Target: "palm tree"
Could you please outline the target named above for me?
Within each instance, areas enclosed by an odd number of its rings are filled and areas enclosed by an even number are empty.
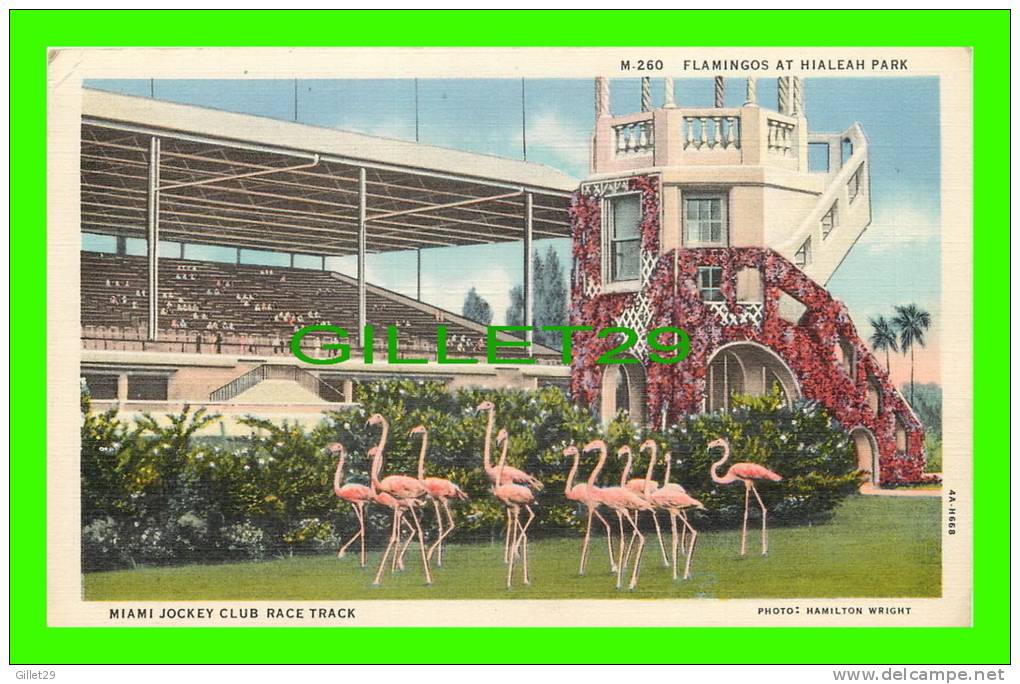
[[[911,362],[910,395],[910,403],[913,404],[914,398],[914,345],[925,347],[924,332],[929,329],[931,322],[931,314],[913,304],[895,307],[896,314],[893,319],[893,323],[899,331],[900,343],[900,349],[905,355],[909,349]]]
[[[897,333],[896,329],[893,323],[880,315],[877,319],[872,317],[869,321],[873,330],[870,338],[870,342],[875,352],[885,350],[887,374],[890,370],[890,359],[889,355],[890,351],[898,352]]]

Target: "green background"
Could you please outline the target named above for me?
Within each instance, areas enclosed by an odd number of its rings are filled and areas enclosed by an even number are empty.
[[[12,663],[201,662],[600,662],[1009,663],[1009,479],[1001,471],[1009,462],[1009,382],[1004,361],[1009,358],[1009,16],[1008,11],[692,11],[655,13],[580,11],[463,12],[141,11],[14,11],[10,13],[11,358],[33,355],[35,362],[12,363],[10,475],[10,657]],[[441,629],[205,628],[51,628],[46,626],[46,383],[44,357],[21,344],[44,348],[46,325],[46,66],[49,47],[134,46],[336,46],[377,46],[825,46],[970,46],[974,52],[974,259],[982,278],[974,290],[974,453],[982,456],[974,463],[974,626],[970,628],[813,628]],[[14,324],[31,335],[21,338]]]

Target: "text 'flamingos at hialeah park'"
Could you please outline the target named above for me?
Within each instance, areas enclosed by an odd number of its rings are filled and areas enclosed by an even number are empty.
[[[374,449],[371,470],[371,485],[373,492],[388,494],[398,501],[412,516],[420,547],[426,584],[432,584],[432,579],[428,561],[423,532],[415,507],[423,502],[427,494],[426,488],[418,478],[404,475],[391,475],[380,480],[379,475],[383,464],[384,450],[389,427],[384,417],[377,413],[369,418],[368,425],[382,425],[382,431],[379,443]],[[384,552],[378,571],[373,584],[379,585],[388,556],[391,551],[400,555],[400,544],[399,524],[401,508],[395,509],[390,541]]]
[[[759,464],[747,462],[733,463],[723,476],[717,475],[717,469],[729,459],[730,453],[729,441],[724,438],[719,438],[707,444],[709,449],[721,447],[724,451],[721,459],[712,464],[710,473],[713,481],[719,484],[726,484],[741,480],[745,486],[745,502],[741,542],[741,555],[746,555],[746,542],[749,496],[753,492],[760,506],[762,518],[762,555],[767,555],[768,551],[767,530],[767,510],[756,488],[755,480],[782,481],[782,476]]]
[[[520,547],[522,551],[523,584],[530,585],[528,561],[528,545],[527,530],[535,516],[531,505],[536,501],[533,492],[527,487],[506,480],[504,472],[507,454],[509,438],[506,430],[501,429],[497,436],[497,443],[502,445],[502,452],[497,472],[496,483],[493,487],[493,493],[506,507],[514,533],[508,553],[507,589],[511,589],[514,563]],[[522,506],[528,511],[529,517],[523,527],[520,522],[520,510]]]
[[[431,561],[434,551],[436,555],[436,562],[438,566],[442,566],[443,556],[443,541],[454,531],[455,523],[449,504],[449,499],[459,499],[464,500],[468,498],[462,489],[448,479],[435,477],[424,477],[425,460],[428,444],[428,431],[424,425],[418,425],[410,431],[410,435],[421,434],[422,438],[418,464],[418,478],[426,490],[427,496],[432,502],[435,510],[438,532],[437,540],[429,547],[427,558]],[[440,509],[440,503],[447,514],[448,526],[444,529],[443,519]]]

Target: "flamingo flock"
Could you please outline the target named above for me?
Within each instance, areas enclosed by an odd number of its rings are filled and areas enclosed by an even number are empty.
[[[629,567],[628,590],[637,588],[646,541],[640,522],[643,514],[652,518],[663,566],[671,568],[673,580],[689,580],[698,534],[689,517],[689,510],[706,508],[679,484],[670,482],[672,457],[668,450],[664,455],[665,466],[661,484],[653,478],[659,461],[658,444],[649,438],[639,445],[638,454],[649,454],[644,476],[631,478],[635,455],[628,444],[617,449],[616,457],[624,462],[619,484],[599,485],[599,479],[609,455],[608,445],[599,438],[581,447],[567,446],[562,453],[570,463],[564,494],[567,500],[580,504],[586,511],[586,525],[580,552],[579,577],[585,574],[591,544],[593,523],[597,520],[606,533],[609,571],[615,576],[616,589],[621,589]],[[337,461],[333,482],[334,495],[352,506],[359,529],[338,548],[337,557],[342,559],[350,546],[359,541],[359,565],[366,567],[366,506],[370,504],[386,507],[392,515],[389,538],[373,580],[374,587],[380,585],[388,565],[391,572],[403,571],[406,552],[417,541],[426,586],[433,582],[432,565],[443,566],[445,542],[457,526],[450,502],[469,498],[462,488],[448,479],[425,476],[429,430],[422,424],[411,429],[409,437],[421,436],[416,474],[383,474],[390,423],[378,412],[368,419],[367,426],[380,426],[379,442],[368,449],[370,485],[342,482],[347,455],[344,445],[333,443],[325,451]],[[476,411],[488,413],[482,452],[482,467],[491,484],[491,494],[505,509],[504,562],[507,566],[506,585],[510,590],[518,567],[523,585],[530,585],[528,530],[534,520],[538,494],[544,485],[532,475],[507,463],[511,436],[505,428],[498,431],[494,440],[501,453],[497,465],[491,462],[496,413],[493,401],[482,401]],[[722,448],[722,457],[711,465],[710,474],[713,483],[724,485],[740,481],[746,486],[740,553],[746,555],[748,512],[752,493],[760,507],[762,523],[761,542],[763,556],[768,554],[767,509],[756,487],[756,481],[782,481],[782,476],[757,463],[734,462],[722,476],[717,472],[730,458],[729,442],[721,437],[707,444],[709,449]],[[578,482],[583,454],[599,452],[586,481]],[[436,532],[428,545],[421,514],[433,509]],[[669,516],[671,540],[668,552],[658,517],[661,512]],[[616,515],[617,539],[614,553],[614,528],[602,511]]]

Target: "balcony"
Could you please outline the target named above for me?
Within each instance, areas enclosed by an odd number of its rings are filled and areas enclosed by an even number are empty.
[[[808,171],[808,136],[806,122],[803,117],[783,114],[752,105],[736,108],[710,107],[697,108],[671,107],[619,116],[602,116],[597,119],[594,137],[593,174],[609,174],[647,168],[688,165],[764,165],[799,171]]]

